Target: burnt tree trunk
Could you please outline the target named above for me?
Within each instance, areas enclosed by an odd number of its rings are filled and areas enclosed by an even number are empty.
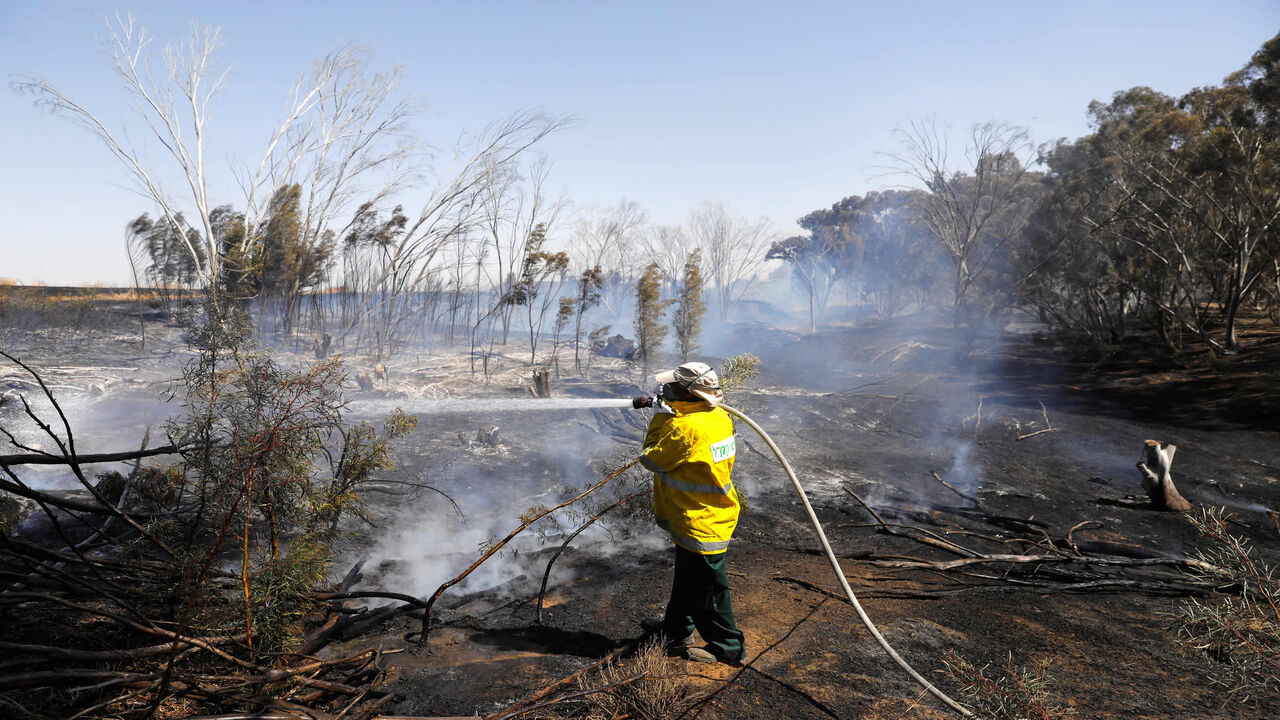
[[[314,339],[313,344],[313,352],[316,359],[319,360],[326,359],[329,354],[332,341],[332,336],[328,333],[323,333],[321,337]]]
[[[543,398],[547,398],[551,397],[550,379],[550,372],[545,369],[539,369],[534,371],[533,376],[533,393],[535,397]]]
[[[1181,496],[1173,482],[1170,471],[1177,445],[1151,440],[1146,440],[1137,468],[1140,472],[1142,485],[1154,505],[1161,509],[1179,512],[1185,512],[1191,510],[1191,504]]]

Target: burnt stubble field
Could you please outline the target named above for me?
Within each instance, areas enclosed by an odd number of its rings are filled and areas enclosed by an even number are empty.
[[[1173,477],[1192,508],[1223,507],[1229,532],[1248,541],[1260,563],[1280,561],[1280,450],[1273,421],[1275,342],[1259,336],[1248,353],[1211,362],[1195,357],[1155,365],[1132,358],[1081,358],[1035,334],[987,336],[959,363],[946,329],[906,324],[831,328],[807,335],[758,324],[737,323],[713,348],[724,356],[751,351],[761,359],[761,375],[728,398],[771,433],[804,482],[849,580],[890,643],[928,679],[955,693],[944,659],[995,672],[1003,665],[1043,669],[1045,686],[1060,706],[1083,718],[1259,718],[1280,716],[1280,697],[1233,691],[1225,657],[1180,643],[1179,609],[1189,601],[1212,604],[1236,590],[1198,575],[1189,558],[1212,545],[1181,513],[1156,509],[1143,491],[1135,464],[1147,439],[1178,445]],[[418,417],[417,429],[393,445],[395,465],[368,485],[366,519],[348,520],[329,579],[351,590],[425,597],[519,524],[531,507],[551,505],[635,456],[647,416],[629,409],[552,409],[529,397],[526,352],[514,341],[495,355],[488,380],[475,380],[465,350],[430,348],[398,354],[385,363],[386,378],[367,391],[349,379],[345,421],[375,420],[396,406]],[[311,630],[340,616],[374,618],[321,650],[322,659],[379,647],[384,687],[396,696],[382,711],[402,716],[465,716],[494,713],[628,646],[640,636],[639,620],[662,612],[670,577],[670,553],[640,498],[581,533],[554,563],[539,613],[539,588],[549,559],[588,512],[529,530],[440,597],[426,643],[420,643],[421,611],[386,598],[347,598],[335,616],[318,608],[306,621]],[[763,443],[740,424],[735,481],[750,501],[729,556],[736,615],[749,643],[747,667],[680,665],[693,691],[708,696],[689,717],[938,718],[950,716],[886,658],[844,600],[794,495]],[[42,374],[68,414],[83,453],[130,450],[182,406],[167,397],[186,351],[174,324],[119,301],[102,300],[74,317],[43,317],[5,330],[4,349]],[[601,358],[587,380],[566,372],[551,384],[556,398],[626,397],[646,390],[634,369],[618,359]],[[0,420],[21,438],[25,430],[14,398],[32,393],[32,383],[10,362],[0,377],[7,398]],[[71,497],[83,496],[65,471],[44,467],[23,476],[33,487]],[[36,637],[20,610],[4,613],[2,636],[15,643]],[[272,350],[285,363],[314,363],[305,338]],[[37,511],[12,532],[18,540],[49,540]],[[613,498],[645,489],[646,475],[632,470]],[[343,358],[350,377],[373,363],[355,354]],[[358,581],[347,571],[362,562]]]

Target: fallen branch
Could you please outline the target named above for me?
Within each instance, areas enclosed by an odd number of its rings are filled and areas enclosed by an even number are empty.
[[[893,525],[887,522],[856,493],[846,485],[841,488],[856,500],[876,519],[882,531],[888,534],[909,539],[918,542],[934,546],[952,553],[967,557],[977,557],[979,553],[937,537],[931,533],[926,533],[926,537],[921,537],[895,529],[899,527],[909,528],[920,532],[927,532],[913,526]]]
[[[582,532],[597,521],[607,513],[636,498],[651,494],[653,490],[644,490],[624,497],[602,510],[577,528],[568,536],[552,555],[546,566],[537,599],[535,623],[541,624],[544,599],[550,573],[555,562],[571,542]]]
[[[918,569],[947,570],[988,563],[1029,564],[1071,564],[1094,565],[1117,567],[1140,567],[1163,566],[1197,570],[1215,575],[1222,575],[1222,569],[1208,563],[1193,559],[1159,558],[1142,559],[1097,557],[1093,556],[995,554],[944,561],[914,561],[873,559],[865,561],[875,566],[899,569]]]
[[[0,455],[0,466],[31,465],[62,465],[104,463],[134,460],[161,455],[180,454],[185,448],[170,444],[155,448],[133,451],[76,455],[75,458],[43,453]]]
[[[931,473],[932,477],[945,487],[960,497],[974,503],[976,507],[984,512],[986,510],[979,496],[971,495],[956,488],[942,478],[938,472],[932,471]]]
[[[1052,424],[1047,413],[1047,409],[1042,402],[1040,402],[1042,413],[1046,427],[1045,429],[1040,430],[1027,434],[1018,436],[1015,440],[1019,441],[1057,430]]]
[[[489,549],[469,567],[460,574],[442,584],[426,602],[423,614],[419,642],[426,643],[431,627],[431,610],[434,604],[445,591],[463,580],[482,564],[498,552],[516,536],[545,516],[551,513],[574,503],[599,489],[639,462],[637,457],[602,480],[590,486],[572,498],[550,508],[542,508],[523,516],[521,524]]]

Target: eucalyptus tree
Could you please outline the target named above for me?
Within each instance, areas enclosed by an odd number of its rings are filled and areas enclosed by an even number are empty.
[[[613,207],[586,211],[578,218],[573,235],[574,261],[576,266],[583,269],[598,268],[600,272],[600,303],[612,314],[620,314],[625,296],[631,292],[642,264],[641,238],[645,236],[648,213],[634,201],[623,199]]]
[[[800,235],[776,241],[771,246],[765,255],[766,259],[782,261],[790,266],[794,273],[793,277],[798,278],[806,290],[810,334],[816,332],[816,307],[820,301],[818,297],[820,290],[824,291],[831,286],[832,265],[828,262],[832,247],[813,235],[804,236]]]
[[[642,379],[648,379],[651,365],[669,332],[669,327],[665,320],[666,311],[672,301],[661,298],[662,274],[657,263],[649,263],[635,285],[635,309],[634,330],[636,334],[635,358],[641,363]]]
[[[384,196],[408,178],[414,149],[405,127],[414,105],[399,95],[396,74],[371,73],[361,52],[351,47],[339,49],[313,65],[297,82],[252,171],[232,169],[244,192],[242,228],[231,243],[215,229],[215,204],[210,191],[210,176],[218,170],[206,160],[213,100],[223,86],[229,70],[217,61],[222,36],[216,27],[195,25],[188,41],[167,46],[160,54],[157,72],[149,34],[130,16],[109,21],[105,55],[137,113],[139,124],[112,129],[113,121],[67,95],[46,79],[21,77],[14,87],[32,95],[38,106],[67,119],[99,138],[124,168],[134,188],[156,205],[158,215],[170,227],[190,226],[197,232],[181,234],[181,244],[188,254],[201,286],[210,288],[220,281],[225,260],[253,262],[261,235],[255,232],[277,188],[300,183],[304,195],[302,226],[310,243],[326,235],[333,218],[342,216],[355,196]],[[176,167],[184,190],[175,193],[160,179]],[[169,166],[152,164],[149,151],[157,147]]]
[[[687,362],[690,356],[700,349],[699,341],[702,331],[702,322],[707,310],[703,295],[705,283],[701,269],[701,249],[694,248],[688,255],[681,270],[679,285],[675,298],[676,308],[673,317],[673,326],[676,336],[677,347],[683,362]]]
[[[580,350],[583,339],[589,339],[584,335],[583,322],[586,315],[590,310],[599,305],[602,300],[601,288],[603,281],[603,272],[598,265],[582,271],[576,283],[575,293],[573,297],[574,329],[574,335],[573,339],[575,367],[579,374],[586,377]],[[592,343],[588,341],[588,354],[592,351]],[[588,369],[590,364],[588,355]]]
[[[1133,229],[1125,239],[1149,260],[1148,276],[1141,278],[1146,301],[1157,311],[1165,341],[1175,350],[1184,330],[1220,352],[1235,352],[1239,346],[1237,327],[1239,311],[1273,273],[1280,217],[1280,144],[1266,124],[1268,111],[1252,101],[1247,73],[1236,73],[1221,87],[1197,88],[1179,100],[1143,87],[1117,92],[1110,103],[1094,103],[1089,109],[1102,150],[1113,159],[1113,180],[1125,191]]]
[[[1000,286],[990,276],[998,274],[1012,244],[1020,237],[1034,202],[1027,193],[1034,188],[1033,176],[1028,174],[1032,148],[1025,129],[995,121],[972,125],[960,159],[951,157],[947,135],[934,121],[914,121],[896,131],[902,149],[892,157],[897,171],[919,183],[928,193],[922,208],[923,222],[952,260],[950,312],[954,328],[973,325],[993,309],[990,297],[982,297],[982,289],[995,290]]]
[[[569,265],[569,256],[564,252],[550,252],[544,249],[548,239],[546,226],[540,223],[533,228],[526,243],[520,273],[506,296],[500,301],[501,305],[512,307],[524,307],[530,346],[530,365],[536,364],[538,341],[550,307],[558,303],[559,292],[564,283]]]

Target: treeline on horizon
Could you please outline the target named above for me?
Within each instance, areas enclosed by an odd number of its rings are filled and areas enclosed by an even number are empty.
[[[1061,333],[1101,346],[1120,344],[1144,331],[1155,334],[1170,353],[1194,343],[1224,353],[1240,349],[1240,315],[1250,311],[1280,323],[1280,34],[1219,85],[1196,88],[1177,99],[1142,86],[1124,90],[1089,106],[1090,135],[1033,148],[1022,129],[994,122],[974,127],[959,163],[948,157],[945,138],[929,123],[915,123],[899,131],[901,151],[893,157],[896,169],[918,181],[924,189],[895,189],[847,197],[798,221],[808,233],[773,244],[769,256],[787,260],[819,313],[837,290],[889,318],[912,305],[939,308],[960,328],[996,324],[1016,310],[1027,311]]]
[[[216,276],[219,287],[254,303],[262,327],[274,332],[333,330],[380,355],[429,337],[483,344],[506,340],[515,324],[528,332],[531,345],[553,324],[557,346],[563,333],[575,345],[609,330],[583,319],[597,305],[615,319],[626,315],[645,272],[658,270],[663,298],[685,297],[690,259],[721,318],[730,318],[769,260],[782,260],[805,297],[811,330],[822,319],[875,317],[886,322],[906,312],[934,311],[970,337],[1026,312],[1071,339],[1104,348],[1154,334],[1168,353],[1205,345],[1222,354],[1241,349],[1241,315],[1280,323],[1280,34],[1219,85],[1196,88],[1176,98],[1139,86],[1089,106],[1090,135],[1034,147],[1023,129],[996,121],[973,126],[960,151],[948,147],[946,132],[927,120],[901,127],[890,165],[915,185],[850,196],[798,220],[806,234],[781,239],[761,220],[738,217],[722,205],[705,203],[681,226],[651,226],[640,206],[628,201],[566,219],[567,200],[546,195],[546,160],[521,152],[560,125],[558,120],[526,115],[494,136],[506,153],[476,154],[485,171],[446,185],[436,209],[413,218],[399,205],[381,209],[379,194],[339,222],[333,216],[342,203],[323,196],[324,180],[278,184],[252,218],[228,204],[209,211],[206,233],[176,213],[140,216],[128,225],[139,278],[156,287],[194,287]]]

